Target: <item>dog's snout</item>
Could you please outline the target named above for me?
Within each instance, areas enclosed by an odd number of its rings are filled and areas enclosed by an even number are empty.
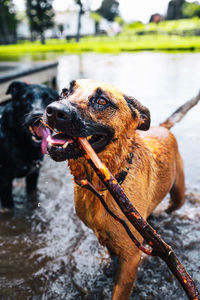
[[[67,128],[71,128],[74,127],[77,122],[77,112],[76,112],[74,107],[69,104],[65,104],[57,102],[54,102],[47,106],[46,111],[46,115],[48,123],[53,127],[58,128],[60,129],[58,130],[63,130]]]
[[[57,121],[64,121],[68,120],[69,116],[69,113],[64,106],[59,103],[53,103],[49,105],[48,105],[46,109],[46,111],[47,117],[54,118],[56,122]]]
[[[51,116],[50,117],[53,115],[53,111],[52,107],[49,106],[51,105],[47,106],[46,110],[47,116]]]

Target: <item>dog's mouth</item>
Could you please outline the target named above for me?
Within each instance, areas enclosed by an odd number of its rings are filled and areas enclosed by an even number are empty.
[[[42,135],[40,131],[41,131],[40,127],[42,126],[32,126],[30,124],[28,128],[31,134],[31,135],[33,142],[38,143],[36,144],[40,144],[42,141]]]
[[[41,143],[42,153],[45,154],[48,152],[52,159],[56,161],[63,161],[71,158],[76,159],[83,156],[83,153],[79,146],[78,141],[78,136],[71,136],[64,132],[57,132],[46,127],[42,126],[35,128],[31,128],[34,132],[33,138],[37,140],[37,141]],[[103,150],[110,141],[112,137],[107,133],[96,134],[85,136],[93,148],[97,153]],[[47,124],[44,125],[48,126]]]
[[[50,133],[46,130],[47,128],[43,126],[41,122],[40,122],[42,115],[37,114],[39,115],[29,117],[31,118],[29,119],[31,120],[27,120],[25,125],[26,129],[27,132],[31,139],[33,144],[36,146],[40,146],[44,144],[49,134]],[[43,151],[42,152],[44,155]],[[43,148],[45,148],[44,146]]]
[[[34,144],[41,146],[42,154],[44,154],[46,153],[47,143],[47,139],[50,133],[50,130],[46,127],[44,127],[41,123],[37,125],[29,125],[28,128],[31,134],[31,138]]]
[[[83,156],[83,153],[79,146],[78,141],[78,137],[72,137],[64,133],[56,133],[58,134],[48,135],[47,140],[47,150],[53,160],[58,161],[63,161],[67,159],[73,158],[76,159],[79,157]],[[108,143],[110,139],[109,138],[106,134],[94,134],[96,135],[91,135],[86,137],[89,142],[93,148],[97,153],[101,151]]]

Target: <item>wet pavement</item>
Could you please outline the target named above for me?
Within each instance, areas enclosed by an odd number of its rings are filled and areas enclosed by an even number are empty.
[[[23,180],[16,180],[14,186],[15,210],[11,213],[0,214],[0,299],[42,299],[93,300],[110,299],[115,271],[115,264],[110,258],[106,249],[99,244],[91,230],[85,227],[77,217],[74,210],[72,178],[67,167],[67,163],[55,163],[49,157],[45,157],[39,180],[39,194],[40,204],[38,208],[32,209],[26,201]],[[187,56],[163,54],[142,53],[136,54],[114,56],[110,55],[86,55],[81,58],[77,56],[60,57],[59,86],[63,87],[69,80],[80,77],[92,77],[112,82],[128,94],[136,96],[141,102],[149,107],[152,113],[153,124],[157,124],[170,114],[178,106],[196,94],[199,88],[196,76],[199,69],[197,56]],[[200,288],[200,193],[199,182],[200,178],[199,129],[199,107],[195,107],[173,130],[178,140],[185,164],[187,191],[186,203],[181,209],[169,216],[163,211],[167,205],[167,199],[158,207],[149,221],[162,236],[165,241],[171,245],[187,270]],[[187,298],[182,288],[163,262],[158,258],[143,256],[139,269],[137,281],[133,292],[132,299],[139,300],[183,300]],[[149,64],[154,65],[155,75],[150,77],[151,72]],[[131,77],[124,74],[131,74],[130,67],[131,63],[135,71]],[[142,69],[144,77],[148,77],[151,85],[142,78]],[[184,63],[187,68],[187,73],[183,67]],[[92,65],[97,67],[92,72]],[[171,76],[174,71],[177,77]],[[142,89],[142,80],[144,84]]]

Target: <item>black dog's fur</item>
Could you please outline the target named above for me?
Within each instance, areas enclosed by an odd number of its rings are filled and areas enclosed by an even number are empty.
[[[40,167],[40,163],[43,157],[41,150],[41,143],[36,143],[33,141],[29,126],[34,124],[39,125],[39,120],[43,113],[46,106],[57,99],[58,95],[56,91],[44,85],[33,84],[29,84],[15,81],[8,87],[7,94],[11,94],[13,100],[8,103],[0,106],[0,188],[0,198],[2,207],[13,207],[12,186],[12,182],[14,178],[26,177],[26,186],[28,198],[32,200],[36,201],[37,197],[37,183]]]

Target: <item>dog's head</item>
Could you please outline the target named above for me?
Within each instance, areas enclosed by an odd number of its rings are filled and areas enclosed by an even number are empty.
[[[117,140],[121,140],[123,136],[128,138],[134,136],[136,129],[143,130],[148,130],[150,125],[150,114],[148,109],[140,104],[138,101],[131,97],[126,96],[111,85],[93,80],[85,79],[76,81],[72,81],[67,88],[64,88],[58,100],[47,106],[43,119],[47,124],[57,132],[55,135],[48,137],[48,151],[52,158],[57,161],[80,157],[82,154],[78,147],[77,140],[78,137],[86,137],[96,152],[102,152],[109,149],[109,146]]]
[[[29,135],[34,143],[40,145],[42,140],[43,134],[42,132],[40,120],[42,116],[47,105],[54,101],[58,96],[57,92],[50,88],[44,85],[36,84],[28,84],[19,81],[15,81],[10,84],[7,90],[6,94],[11,94],[12,98],[12,103],[14,115],[16,126],[19,125],[20,129],[24,131],[28,135]]]

